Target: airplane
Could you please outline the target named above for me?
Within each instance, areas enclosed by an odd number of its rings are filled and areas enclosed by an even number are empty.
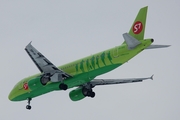
[[[153,81],[153,76],[150,77],[140,78],[112,79],[96,79],[97,76],[104,74],[113,70],[117,68],[125,63],[141,52],[146,49],[150,49],[161,48],[169,47],[171,45],[151,45],[155,40],[151,38],[147,39],[144,39],[145,26],[148,6],[147,6],[140,9],[128,33],[123,34],[124,41],[121,45],[86,57],[69,63],[61,66],[57,67],[52,63],[42,54],[34,47],[31,45],[31,41],[25,48],[25,50],[34,63],[40,71],[40,73],[31,76],[23,79],[17,83],[11,91],[8,97],[10,101],[20,101],[27,100],[28,102],[26,109],[30,110],[31,108],[30,101],[34,98],[39,96],[53,91],[64,90],[64,91],[71,88],[76,88],[70,92],[69,91],[69,96],[72,101],[78,101],[84,99],[85,97],[89,97],[94,98],[96,93],[92,90],[95,86],[106,85],[119,84],[128,83],[141,82],[145,80],[152,79]]]

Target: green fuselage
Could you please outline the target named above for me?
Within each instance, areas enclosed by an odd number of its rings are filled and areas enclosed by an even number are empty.
[[[147,39],[145,40],[140,40],[141,44],[139,45],[135,48],[131,50],[128,49],[126,43],[124,43],[121,45],[111,49],[106,50],[101,52],[70,63],[63,65],[59,67],[58,68],[69,74],[74,77],[64,80],[64,83],[68,85],[68,88],[76,87],[77,86],[82,85],[92,80],[97,76],[108,72],[120,66],[135,56],[150,45],[152,44],[151,39]],[[37,74],[30,77],[24,79],[20,81],[15,85],[13,89],[9,95],[9,99],[12,101],[16,101],[27,100],[27,98],[33,98],[41,95],[55,90],[59,90],[59,82],[48,82],[48,84],[44,86],[40,83],[40,75],[42,74]],[[24,86],[26,82],[27,83],[32,86],[28,86],[26,90]]]

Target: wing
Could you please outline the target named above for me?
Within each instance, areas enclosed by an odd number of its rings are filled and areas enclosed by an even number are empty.
[[[137,78],[123,79],[95,79],[90,82],[90,83],[93,87],[99,85],[106,85],[119,84],[128,83],[139,82],[143,82],[141,81],[149,79],[153,80],[153,74],[151,77],[143,78]]]
[[[46,74],[47,73],[53,74],[55,73],[59,73],[63,75],[61,76],[67,78],[72,76],[68,74],[59,69],[54,65],[43,55],[31,45],[31,41],[26,47],[25,49],[28,54],[32,60],[41,72],[42,73]]]

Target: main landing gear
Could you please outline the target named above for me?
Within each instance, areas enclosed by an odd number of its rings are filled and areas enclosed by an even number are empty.
[[[27,104],[26,109],[30,110],[31,108],[30,101],[33,99],[29,98],[28,99],[28,106]]]
[[[60,90],[67,90],[68,88],[68,86],[64,83],[63,82],[64,79],[67,79],[65,78],[63,78],[62,74],[58,74],[54,73],[52,76],[50,73],[46,73],[45,75],[44,73],[40,79],[40,81],[42,85],[46,85],[50,80],[51,82],[51,79],[58,79],[54,81],[54,80],[52,81],[56,82],[60,82],[59,87]],[[50,78],[53,77],[54,76],[54,78]]]
[[[92,89],[83,88],[82,90],[82,94],[83,92],[84,96],[94,98],[95,96],[95,91],[94,93]]]

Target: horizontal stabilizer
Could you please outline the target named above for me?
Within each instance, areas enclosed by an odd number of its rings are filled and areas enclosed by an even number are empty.
[[[135,47],[141,43],[141,42],[136,39],[127,33],[124,33],[123,36],[128,47],[129,50],[130,48],[130,50],[135,48]]]
[[[151,45],[145,49],[154,49],[159,48],[163,48],[171,46],[172,45]]]

